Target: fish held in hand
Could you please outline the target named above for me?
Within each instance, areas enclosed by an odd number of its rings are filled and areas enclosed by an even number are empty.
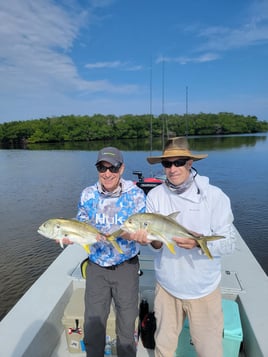
[[[94,227],[84,222],[73,219],[57,218],[46,220],[38,229],[37,232],[41,235],[47,238],[57,240],[63,249],[63,241],[65,237],[71,242],[79,244],[85,249],[88,254],[90,253],[90,246],[98,241],[96,237],[100,235],[105,236]],[[116,241],[116,237],[112,233],[112,235],[105,237],[118,251],[119,253],[123,253]],[[116,232],[113,233],[116,234]]]
[[[138,213],[130,216],[123,224],[120,228],[125,231],[132,233],[142,229],[146,230],[148,234],[147,238],[152,241],[156,240],[161,242],[165,244],[172,253],[175,254],[175,246],[176,244],[172,238],[176,237],[194,239],[200,247],[205,255],[210,259],[214,259],[213,258],[206,242],[221,239],[226,237],[218,235],[208,236],[197,236],[187,229],[178,223],[175,219],[180,212],[175,212],[167,216],[157,213]]]

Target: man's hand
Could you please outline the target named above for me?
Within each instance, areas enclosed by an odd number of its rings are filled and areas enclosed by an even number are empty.
[[[146,230],[145,230],[142,229],[132,233],[124,232],[121,235],[124,239],[136,241],[138,243],[142,245],[146,245],[152,242],[146,238],[148,234]]]
[[[192,249],[198,246],[197,241],[193,239],[189,238],[174,237],[173,240],[176,244],[178,247],[186,249]]]
[[[57,238],[56,243],[60,244],[60,242],[61,242],[66,245],[73,244],[72,240],[71,242],[67,237],[65,237],[61,240],[58,240]]]

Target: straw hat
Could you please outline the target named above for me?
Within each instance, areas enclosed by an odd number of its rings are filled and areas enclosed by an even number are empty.
[[[187,139],[186,137],[175,137],[168,140],[163,151],[162,155],[160,156],[147,157],[147,161],[151,164],[160,163],[162,160],[170,158],[177,157],[191,159],[194,161],[197,161],[205,158],[209,155],[205,154],[194,154],[190,151]]]

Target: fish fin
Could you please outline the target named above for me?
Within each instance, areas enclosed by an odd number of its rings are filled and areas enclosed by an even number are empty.
[[[83,244],[85,245],[82,245],[84,249],[85,249],[88,254],[90,254],[90,245],[89,245]]]
[[[174,246],[175,247],[173,243],[165,243],[167,247],[170,251],[172,254],[176,254],[175,250]]]
[[[205,238],[204,240],[204,236],[203,239],[201,239],[197,240],[199,245],[203,252],[209,259],[213,259],[213,258],[209,249],[207,246],[207,242]]]
[[[175,249],[175,247],[174,242],[171,242],[167,241],[167,240],[164,235],[160,234],[158,233],[160,232],[152,231],[151,232],[152,237],[156,237],[155,241],[156,240],[158,240],[165,244],[172,254],[176,254]]]
[[[181,211],[177,211],[175,212],[174,212],[166,216],[168,218],[172,220],[175,220],[175,222],[178,215],[180,212]]]
[[[64,245],[62,240],[63,239],[59,240],[59,243],[62,249],[64,249]]]

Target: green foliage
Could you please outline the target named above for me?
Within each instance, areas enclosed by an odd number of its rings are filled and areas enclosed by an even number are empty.
[[[30,143],[51,143],[86,141],[106,140],[111,138],[116,139],[148,139],[152,132],[152,137],[161,137],[162,134],[169,135],[204,135],[235,134],[264,132],[268,132],[268,122],[264,121],[258,121],[257,116],[246,116],[230,113],[219,113],[217,114],[207,113],[177,115],[179,114],[154,116],[150,115],[133,115],[129,114],[117,117],[113,115],[94,114],[93,116],[77,116],[73,115],[23,121],[17,121],[0,124],[0,143],[5,144],[18,145]]]

